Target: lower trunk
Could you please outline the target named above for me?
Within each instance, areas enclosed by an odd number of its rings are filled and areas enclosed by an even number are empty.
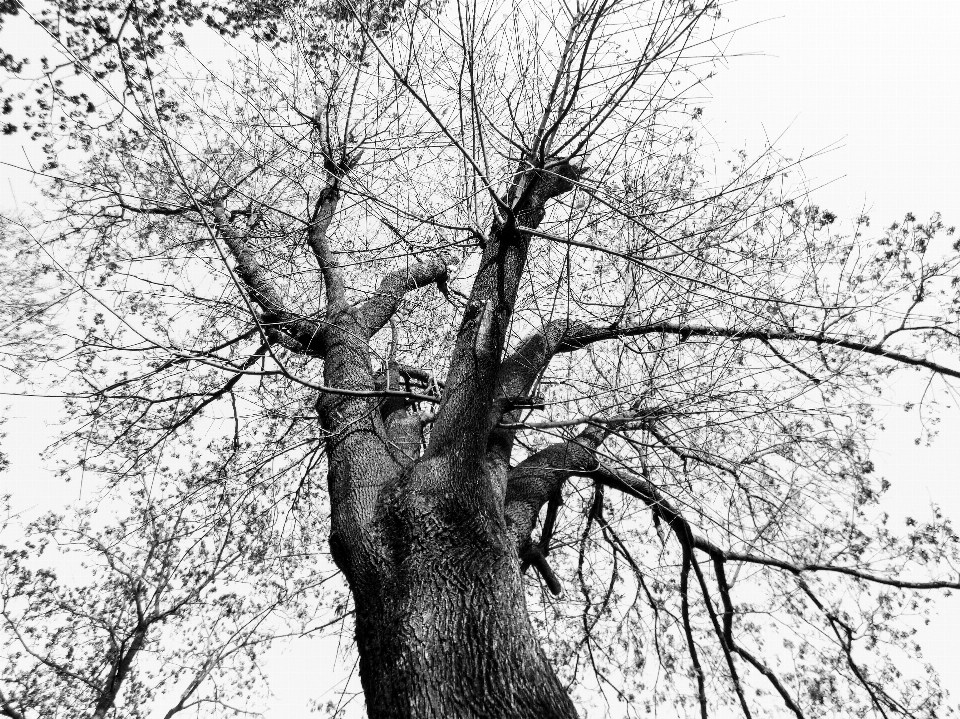
[[[357,597],[357,633],[361,675],[370,719],[482,718],[487,719],[572,719],[577,715],[568,696],[554,674],[535,637],[525,609],[516,563],[502,560],[491,565],[477,558],[420,556],[403,582],[388,582],[377,597]]]
[[[376,581],[353,587],[361,677],[370,719],[575,719],[578,714],[540,647],[527,614],[515,547],[509,542],[502,521],[493,521],[475,506],[464,506],[453,492],[431,501],[429,489],[414,490],[408,485],[403,492],[412,502],[397,501],[398,506],[380,526],[392,560]]]

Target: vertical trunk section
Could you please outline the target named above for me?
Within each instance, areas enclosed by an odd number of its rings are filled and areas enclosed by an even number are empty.
[[[377,523],[390,560],[374,590],[354,589],[361,676],[370,719],[576,719],[577,712],[542,651],[527,614],[515,546],[509,541],[502,518],[448,490],[452,483],[439,475],[450,470],[448,462],[422,461],[384,496]]]

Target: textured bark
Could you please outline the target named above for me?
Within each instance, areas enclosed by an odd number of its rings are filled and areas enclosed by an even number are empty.
[[[458,483],[456,462],[446,457],[421,462],[391,485],[377,515],[377,532],[387,552],[375,582],[354,587],[360,668],[370,718],[433,717],[573,718],[578,715],[540,647],[527,615],[516,549],[501,516],[489,509],[495,506],[491,495],[484,511],[445,488]]]
[[[360,673],[370,717],[413,718],[451,717],[558,718],[571,719],[578,714],[542,651],[526,612],[516,542],[490,483],[486,483],[454,453],[407,463],[394,460],[395,443],[383,431],[379,413],[374,412],[353,419],[330,444],[344,463],[331,464],[331,497],[338,501],[331,544],[335,558],[348,577],[356,607],[356,636],[360,658]],[[379,492],[374,518],[342,509],[363,506],[365,497],[345,493],[361,474],[365,490]],[[320,403],[327,410],[361,402],[350,397]],[[477,497],[470,488],[488,488],[485,496]]]
[[[370,394],[363,396],[323,393],[317,405],[326,438],[331,516],[331,553],[348,580],[355,601],[360,670],[369,716],[411,719],[445,718],[572,719],[578,714],[538,643],[526,610],[514,518],[507,510],[509,441],[498,442],[506,457],[497,461],[497,426],[506,411],[510,415],[508,385],[522,395],[566,334],[557,330],[540,350],[530,349],[530,366],[505,385],[498,383],[508,327],[530,239],[521,228],[534,227],[543,219],[547,200],[569,190],[580,171],[567,163],[553,163],[550,169],[519,169],[504,203],[511,211],[493,224],[452,354],[449,374],[441,386],[429,373],[391,363],[376,377],[370,364],[369,339],[389,321],[405,293],[435,282],[443,292],[447,269],[444,258],[431,258],[386,276],[372,297],[352,305],[328,244],[325,209],[335,206],[335,191],[318,199],[309,240],[322,270],[327,292],[326,324],[319,342],[324,348],[324,379],[327,386]],[[421,455],[421,420],[403,397],[376,397],[376,392],[413,383],[443,394],[425,452]],[[586,446],[570,446],[583,471],[595,465]],[[540,505],[535,501],[522,504],[527,535]],[[548,468],[529,463],[517,487],[529,487],[533,475]]]

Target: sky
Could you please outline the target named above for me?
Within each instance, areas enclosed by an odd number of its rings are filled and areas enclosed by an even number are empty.
[[[960,0],[740,0],[725,4],[718,32],[728,34],[717,42],[727,55],[703,98],[705,129],[722,152],[740,149],[756,154],[772,140],[784,155],[795,158],[833,148],[803,165],[814,201],[847,219],[865,212],[874,219],[874,230],[899,219],[909,210],[922,219],[940,211],[947,224],[960,224],[960,131],[960,55],[956,49],[956,35],[960,25]],[[886,413],[875,449],[876,470],[893,484],[885,507],[894,515],[922,516],[935,501],[960,522],[960,409],[944,412],[939,439],[930,448],[913,444],[920,431],[919,417],[899,410]],[[18,494],[23,503],[40,505],[63,498],[62,490],[36,457],[52,435],[45,425],[55,408],[49,400],[13,400],[3,448],[12,455],[12,472],[0,477],[3,492]],[[334,670],[329,649],[310,642],[271,657],[275,699],[267,719],[299,719],[307,716],[306,701],[330,686]],[[942,614],[919,632],[926,658],[940,669],[944,686],[960,699],[960,613],[942,601]],[[23,176],[0,166],[0,206],[7,207],[13,198],[23,199]],[[889,392],[905,400],[922,392],[923,384],[906,375]],[[17,137],[3,139],[0,154],[10,162],[23,157]]]
[[[866,211],[875,229],[899,220],[909,210],[922,220],[939,211],[947,225],[960,225],[960,135],[956,130],[960,113],[960,58],[955,37],[960,25],[960,1],[944,0],[740,0],[724,5],[725,24],[739,29],[725,49],[728,61],[709,86],[711,98],[705,103],[705,124],[721,148],[761,151],[769,138],[789,158],[815,154],[826,148],[835,148],[803,165],[814,201],[847,219]],[[887,412],[873,452],[878,472],[893,484],[884,506],[893,516],[929,514],[930,502],[938,503],[949,517],[960,518],[960,409],[943,414],[939,438],[930,448],[913,444],[921,429],[918,416],[898,410]],[[925,658],[939,668],[944,686],[960,697],[960,617],[954,597],[952,607],[941,601],[941,614],[919,632]],[[903,373],[890,394],[904,400],[919,397],[924,383]]]

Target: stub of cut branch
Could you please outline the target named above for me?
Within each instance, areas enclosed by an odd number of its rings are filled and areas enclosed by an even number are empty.
[[[544,581],[553,595],[558,596],[562,593],[562,588],[559,580],[549,564],[546,555],[539,545],[531,542],[520,557],[522,562],[522,570],[527,566],[533,566]]]

